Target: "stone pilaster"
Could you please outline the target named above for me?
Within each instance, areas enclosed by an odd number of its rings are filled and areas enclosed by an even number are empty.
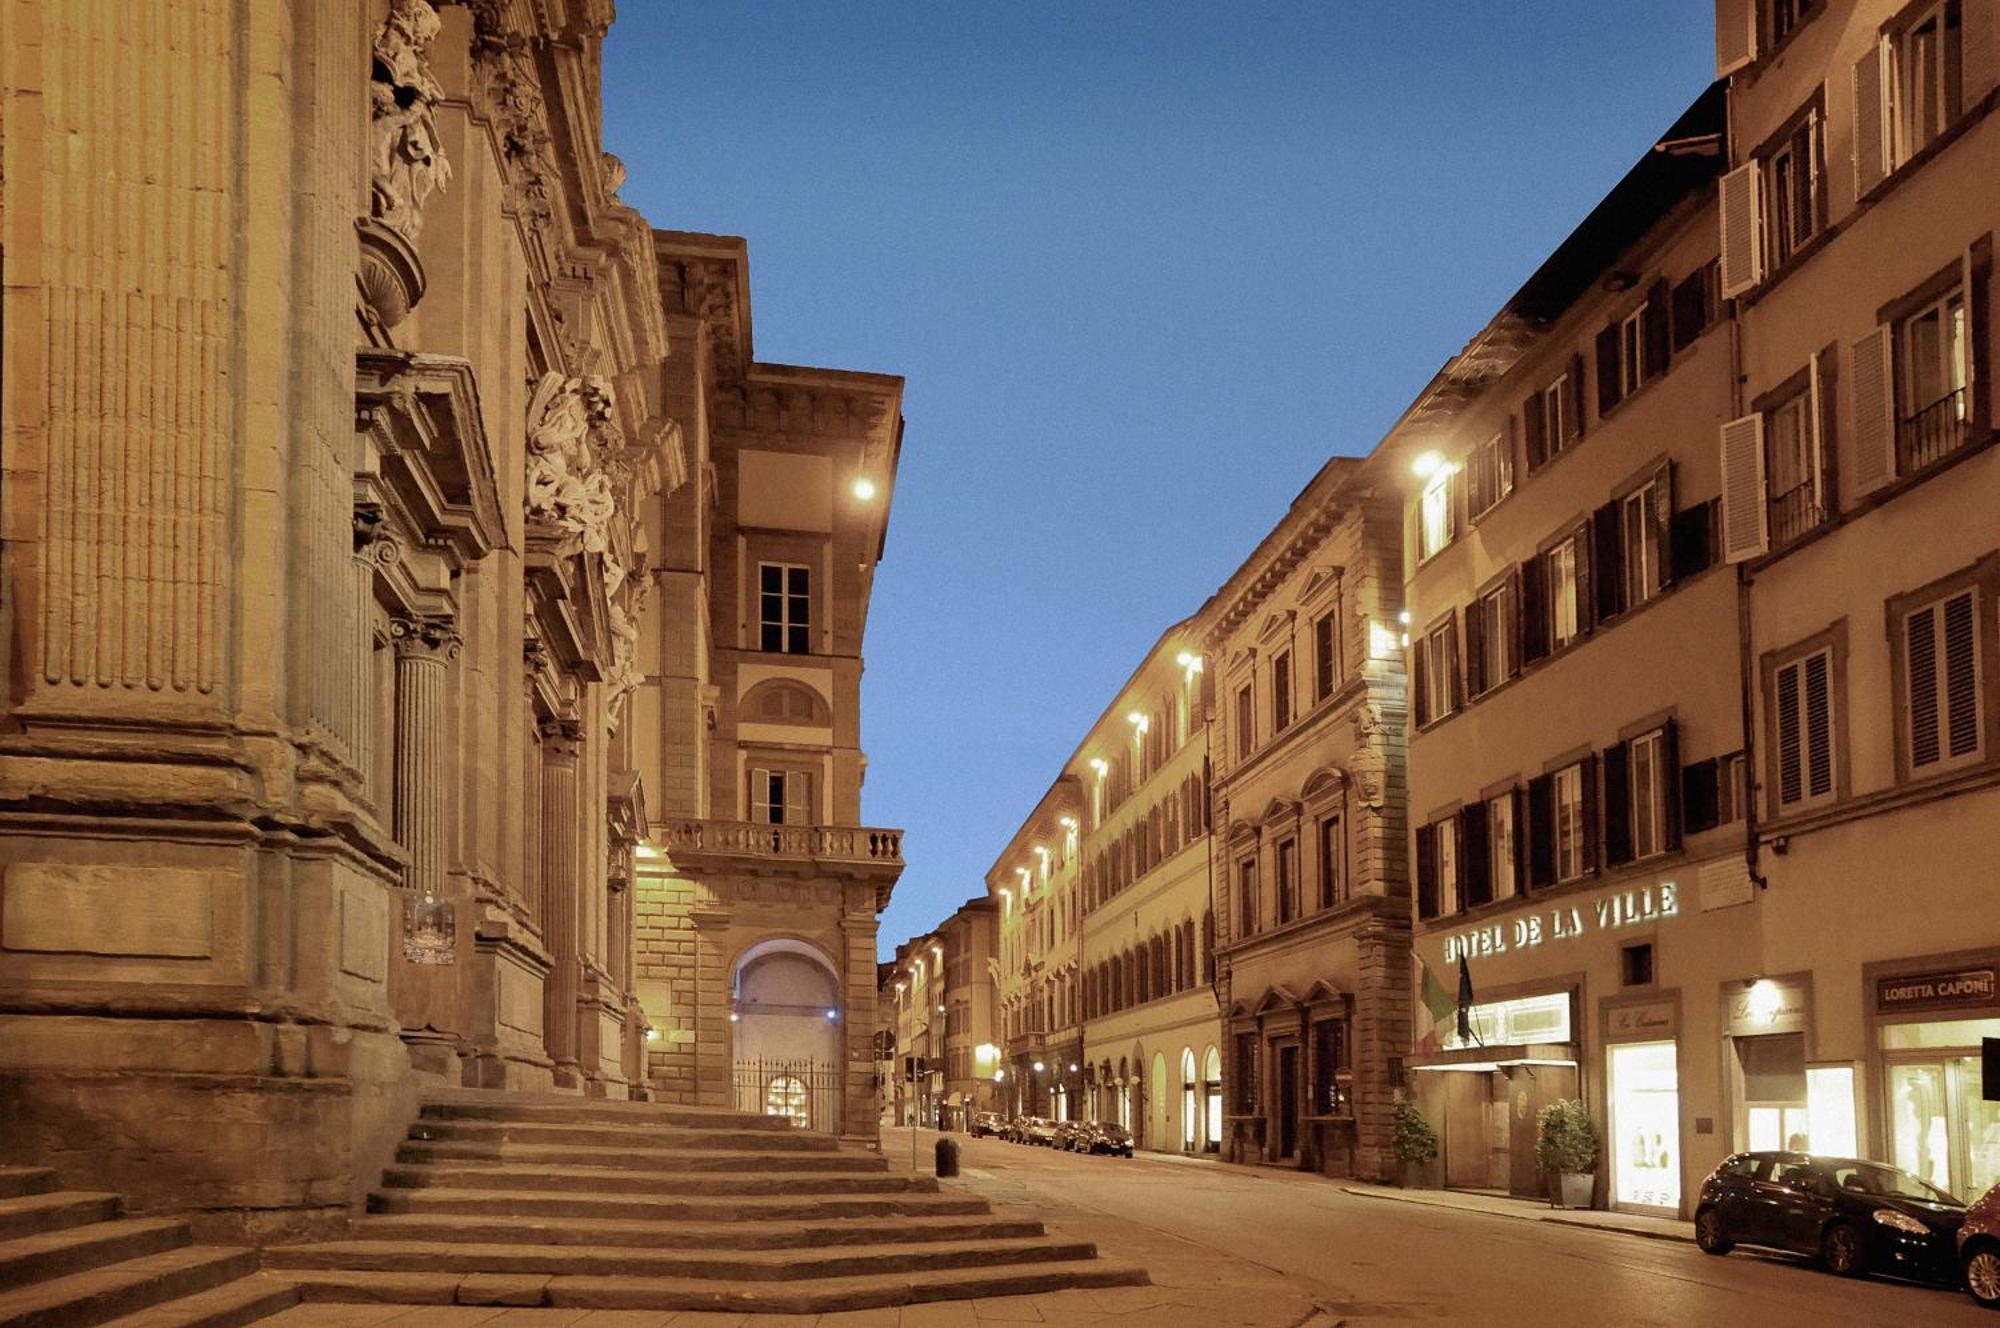
[[[552,721],[541,726],[540,926],[552,965],[545,989],[545,1044],[556,1066],[556,1078],[559,1085],[574,1086],[579,1082],[577,1027],[582,978],[579,925],[580,918],[578,766],[582,739],[580,727],[571,721]]]
[[[438,618],[399,618],[391,624],[397,664],[395,783],[395,835],[410,859],[405,884],[424,899],[441,898],[449,865],[448,820],[450,791],[448,738],[445,714],[450,662],[456,658],[462,644],[449,619]]]

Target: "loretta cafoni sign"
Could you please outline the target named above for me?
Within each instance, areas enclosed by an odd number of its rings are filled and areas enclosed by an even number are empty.
[[[1989,967],[1942,972],[1899,975],[1877,979],[1877,1009],[1884,1013],[1989,1004],[1996,999],[1996,971]]]

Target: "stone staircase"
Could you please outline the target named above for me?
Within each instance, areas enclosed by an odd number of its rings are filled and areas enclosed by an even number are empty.
[[[117,1194],[58,1190],[52,1170],[0,1167],[0,1328],[229,1328],[254,1321],[299,1301],[292,1284],[260,1273],[255,1249],[194,1245],[189,1225],[177,1219],[125,1218]]]
[[[297,1283],[306,1300],[808,1313],[1145,1282],[1143,1270],[1099,1260],[1091,1242],[1051,1238],[1037,1221],[998,1217],[977,1197],[942,1191],[930,1177],[890,1174],[881,1155],[841,1148],[828,1136],[796,1130],[782,1119],[713,1109],[516,1094],[466,1092],[428,1101],[346,1241],[269,1248],[265,1263]]]

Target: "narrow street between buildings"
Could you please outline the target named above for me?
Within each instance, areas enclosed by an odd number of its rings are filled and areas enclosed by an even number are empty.
[[[1414,1322],[1492,1325],[1755,1325],[1759,1328],[1832,1324],[1974,1326],[1993,1322],[1961,1292],[1882,1279],[1841,1280],[1799,1259],[1742,1250],[1715,1259],[1682,1240],[1656,1239],[1357,1195],[1339,1182],[1297,1173],[1175,1158],[1083,1156],[995,1140],[956,1137],[963,1147],[961,1184],[998,1204],[1030,1205],[1056,1234],[1088,1234],[1105,1256],[1144,1264],[1162,1292],[1203,1282],[1237,1291],[1230,1301],[1245,1313],[1233,1322],[1295,1324],[1287,1300],[1319,1309],[1311,1322],[1356,1327]],[[910,1166],[910,1131],[883,1132],[892,1167]],[[920,1130],[916,1148],[922,1169],[931,1167],[936,1134]]]

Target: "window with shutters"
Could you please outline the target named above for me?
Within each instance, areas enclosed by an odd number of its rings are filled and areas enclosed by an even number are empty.
[[[1719,319],[1721,306],[1719,259],[1711,261],[1673,286],[1671,298],[1671,341],[1673,353],[1678,353],[1690,346]]]
[[[1472,691],[1476,695],[1489,691],[1514,676],[1518,669],[1516,588],[1510,577],[1482,595],[1468,616]]]
[[[1278,841],[1275,851],[1277,924],[1284,925],[1300,917],[1299,880],[1297,841],[1294,837]]]
[[[1813,12],[1821,7],[1820,0],[1763,0],[1763,49],[1768,53],[1785,41]]]
[[[1476,520],[1514,490],[1514,465],[1510,438],[1504,430],[1489,441],[1473,450],[1466,463],[1466,483],[1470,513]]]
[[[1434,722],[1453,713],[1457,707],[1459,695],[1457,626],[1456,614],[1448,615],[1426,633],[1423,653],[1424,723]]]
[[[1338,683],[1339,662],[1338,609],[1330,609],[1313,622],[1314,702],[1321,701],[1332,695]]]
[[[1577,534],[1554,546],[1544,557],[1548,597],[1549,625],[1548,638],[1553,649],[1560,650],[1572,643],[1580,635],[1584,621],[1582,582],[1585,570],[1582,534]]]
[[[1633,859],[1644,859],[1669,849],[1670,780],[1678,778],[1678,771],[1668,757],[1668,742],[1665,730],[1656,730],[1633,738],[1627,744],[1627,767],[1631,846]]]
[[[765,562],[759,564],[759,649],[769,652],[811,654],[810,628],[810,570],[806,566]]]
[[[815,823],[812,794],[814,781],[812,772],[799,768],[751,767],[749,771],[751,819],[754,823],[770,825],[810,825]]]
[[[1908,161],[1957,120],[1962,111],[1962,29],[1959,0],[1942,0],[1921,7],[1888,34],[1883,44],[1890,133],[1890,168]]]
[[[1644,305],[1619,322],[1617,339],[1620,398],[1628,396],[1643,384],[1645,366],[1643,317],[1646,311]]]
[[[1455,506],[1452,500],[1455,487],[1452,483],[1455,467],[1443,467],[1426,484],[1419,501],[1419,561],[1428,559],[1450,544],[1456,533]]]
[[[1552,780],[1554,819],[1554,846],[1553,863],[1555,880],[1559,883],[1581,878],[1589,869],[1589,835],[1591,831],[1587,815],[1585,765],[1578,762],[1554,772]]]
[[[1766,526],[1770,548],[1782,547],[1824,523],[1829,513],[1825,449],[1821,446],[1819,396],[1810,370],[1781,391],[1790,393],[1764,410],[1765,469],[1768,490]]]
[[[1519,794],[1513,790],[1487,800],[1485,818],[1487,865],[1492,897],[1495,901],[1509,899],[1520,893],[1517,822]]]
[[[1669,515],[1664,478],[1654,478],[1620,499],[1618,509],[1623,597],[1622,607],[1631,608],[1648,601],[1658,594],[1662,583],[1662,534]]]
[[[1523,407],[1523,429],[1526,442],[1526,460],[1530,471],[1536,470],[1580,439],[1582,424],[1581,388],[1582,368],[1580,357],[1573,357],[1567,370],[1527,397]]]
[[[1911,474],[1955,450],[1970,438],[1969,341],[1966,304],[1963,285],[1956,285],[1894,323],[1896,473]]]
[[[1764,197],[1766,272],[1776,272],[1817,234],[1823,223],[1819,114],[1816,108],[1803,112],[1776,140],[1762,161]]]
[[[1274,733],[1280,733],[1289,727],[1292,721],[1292,695],[1291,652],[1283,651],[1276,655],[1272,662],[1273,714]]]
[[[1437,894],[1440,914],[1446,916],[1462,911],[1464,903],[1460,890],[1457,827],[1456,818],[1447,818],[1430,826],[1435,845]]]
[[[1779,813],[1795,811],[1833,799],[1836,793],[1835,729],[1837,718],[1836,673],[1833,647],[1821,646],[1777,666],[1769,682],[1770,729],[1773,735],[1771,796]]]
[[[1236,698],[1236,754],[1239,761],[1248,759],[1255,752],[1254,691],[1252,686],[1248,682],[1239,688]]]
[[[1923,776],[1981,760],[1985,750],[1981,701],[1982,637],[1978,588],[1968,587],[1904,613],[1898,640],[1902,653],[1904,755],[1910,775]]]

